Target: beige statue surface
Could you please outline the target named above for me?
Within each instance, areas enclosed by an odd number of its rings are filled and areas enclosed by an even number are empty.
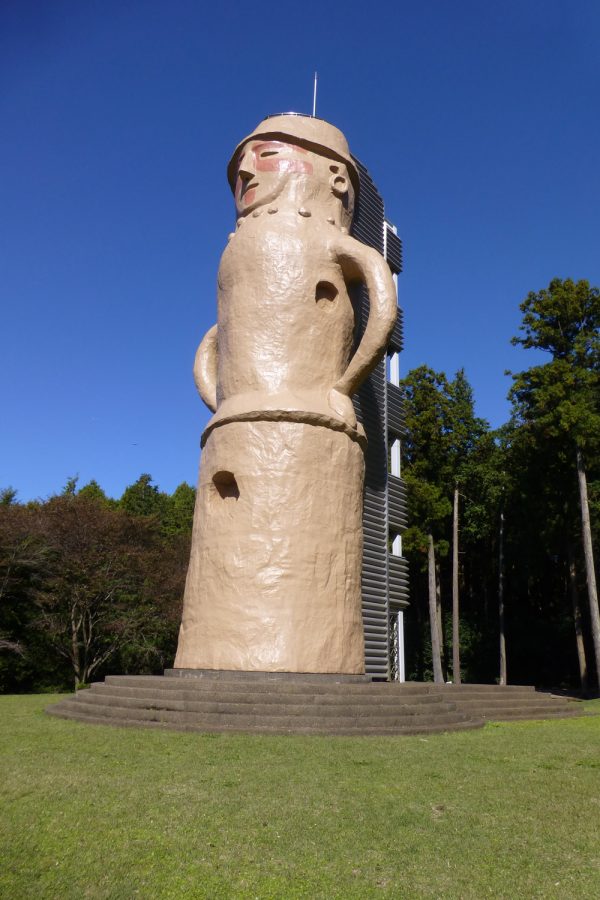
[[[218,322],[204,337],[195,356],[194,374],[199,393],[214,414],[204,431],[191,552],[175,668],[355,674],[364,672],[364,644],[361,614],[362,496],[364,473],[364,433],[355,416],[351,397],[383,355],[397,313],[396,296],[390,270],[380,254],[349,235],[360,179],[342,132],[318,118],[288,114],[265,119],[235,150],[227,171],[237,210],[237,224],[218,267]],[[352,281],[367,285],[370,310],[363,336],[355,348],[355,311],[348,291]]]

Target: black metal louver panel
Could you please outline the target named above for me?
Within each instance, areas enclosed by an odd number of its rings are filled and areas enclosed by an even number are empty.
[[[365,457],[365,476],[363,524],[362,608],[365,643],[365,669],[373,677],[388,678],[390,673],[389,624],[390,610],[408,606],[408,571],[406,561],[389,553],[388,545],[392,536],[401,532],[407,525],[405,487],[401,478],[388,477],[388,432],[396,438],[404,435],[404,411],[401,390],[387,381],[385,361],[381,361],[353,398],[358,419],[365,429],[368,441]],[[402,269],[402,245],[397,235],[385,220],[383,201],[367,171],[360,161],[355,160],[360,176],[360,195],[356,208],[352,231],[353,236],[384,254],[392,271],[396,274]],[[352,297],[357,319],[356,340],[360,340],[368,319],[369,307],[368,293],[362,288],[353,292]],[[401,352],[403,344],[403,329],[402,316],[400,312],[389,342],[389,351]]]
[[[389,570],[389,593],[390,601],[396,606],[403,606],[407,605],[409,599],[408,582],[408,561],[401,557],[390,555],[388,562]]]
[[[397,531],[406,528],[408,524],[407,509],[407,495],[406,486],[402,478],[388,475],[388,518],[390,526]]]
[[[402,244],[400,239],[396,233],[386,223],[386,238],[385,242],[386,252],[386,258],[393,273],[398,274],[402,271]]]
[[[365,660],[367,673],[387,678],[387,538],[386,515],[386,475],[387,453],[385,438],[384,411],[385,366],[380,363],[358,392],[357,403],[369,443],[365,455],[365,480],[363,506],[363,557],[362,580],[363,619],[365,638]]]
[[[404,404],[402,392],[400,388],[388,383],[387,386],[387,421],[389,430],[393,432],[396,436],[401,437],[405,434],[405,423]]]
[[[360,194],[356,205],[352,229],[352,235],[366,244],[375,248],[383,255],[384,249],[383,240],[384,204],[367,170],[359,161],[355,159],[360,177]]]
[[[365,643],[365,671],[375,677],[387,678],[389,669],[388,630],[387,539],[387,451],[385,418],[386,388],[385,362],[381,361],[354,397],[356,413],[366,432],[368,443],[365,455],[365,478],[363,516],[362,606]],[[360,175],[360,196],[355,212],[352,233],[357,239],[383,253],[383,233],[384,211],[383,201],[364,166],[356,160]],[[361,336],[368,318],[369,304],[367,292],[363,287],[354,299],[359,321],[357,341]]]
[[[397,319],[389,341],[389,348],[396,352],[401,352],[404,346],[403,333],[403,317],[402,312],[399,308]]]

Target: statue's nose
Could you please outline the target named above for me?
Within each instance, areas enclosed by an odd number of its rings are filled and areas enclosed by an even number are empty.
[[[245,152],[240,160],[238,168],[238,175],[242,180],[245,183],[251,180],[255,173],[254,162],[253,155],[249,152]]]

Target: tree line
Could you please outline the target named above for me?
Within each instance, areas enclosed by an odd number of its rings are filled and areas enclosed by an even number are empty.
[[[586,281],[553,280],[546,289],[529,293],[521,305],[522,324],[512,343],[546,352],[547,361],[512,375],[510,420],[496,431],[474,413],[473,392],[462,369],[451,378],[424,365],[408,373],[403,382],[406,401],[407,431],[403,452],[403,474],[408,486],[410,526],[404,536],[404,551],[411,565],[411,611],[406,617],[410,678],[577,686],[587,693],[597,684],[600,671],[600,622],[594,560],[600,524],[600,292]]]
[[[510,420],[496,431],[475,414],[473,392],[463,369],[451,377],[422,365],[403,379],[406,408],[406,434],[403,442],[402,473],[408,487],[409,527],[403,536],[403,553],[409,559],[411,603],[406,619],[407,677],[419,680],[520,683],[581,688],[587,694],[597,686],[600,669],[600,622],[594,560],[600,526],[600,292],[586,282],[554,279],[546,289],[530,293],[521,304],[522,326],[513,343],[546,352],[547,361],[512,375]],[[58,496],[22,504],[11,487],[0,492],[0,691],[49,690],[87,683],[108,673],[160,673],[174,658],[190,542],[195,491],[184,482],[171,495],[162,493],[145,473],[117,499],[108,498],[95,480],[81,487],[72,477]]]
[[[189,551],[195,490],[184,482],[170,495],[161,492],[145,473],[116,500],[108,498],[95,480],[79,489],[76,477],[69,479],[62,492],[45,500],[20,504],[12,487],[0,493],[0,691],[34,691],[62,689],[87,683],[110,672],[158,674],[173,662]]]

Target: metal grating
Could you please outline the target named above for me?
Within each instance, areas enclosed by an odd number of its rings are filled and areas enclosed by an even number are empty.
[[[403,335],[403,315],[401,310],[399,309],[396,323],[389,342],[389,348],[396,352],[401,352],[404,346]]]
[[[393,273],[398,274],[402,272],[402,244],[396,233],[392,229],[386,222],[385,251],[386,258]]]
[[[405,433],[404,420],[405,422],[403,394],[400,388],[391,384],[387,384],[387,419],[390,430],[395,433],[398,437],[402,437]]]
[[[389,475],[388,480],[388,520],[391,527],[397,531],[401,531],[406,528],[408,523],[407,512],[407,495],[405,483],[401,478]]]
[[[365,454],[365,477],[363,519],[363,562],[362,581],[363,621],[365,640],[365,665],[367,674],[388,678],[388,618],[386,485],[387,481],[387,452],[385,418],[385,363],[381,361],[355,395],[354,401],[357,417],[365,428],[368,444]],[[353,236],[383,253],[383,235],[384,208],[383,201],[366,169],[357,161],[360,177],[360,196],[355,213],[352,230]],[[357,293],[355,301],[358,315],[357,341],[362,334],[368,318],[369,304],[367,291],[362,287]]]
[[[388,494],[388,432],[397,437],[404,435],[402,393],[387,382],[385,361],[381,361],[353,398],[356,414],[366,431],[368,442],[365,458],[365,478],[363,520],[362,608],[365,640],[365,671],[377,678],[389,678],[391,669],[390,641],[392,637],[389,626],[390,600],[396,607],[408,605],[408,584],[406,562],[400,558],[391,556],[388,547],[391,526],[398,532],[406,526],[406,502],[402,479],[390,478],[391,493]],[[355,159],[360,175],[360,196],[355,213],[352,231],[353,236],[385,255],[394,274],[402,270],[401,242],[385,220],[383,201],[367,170]],[[369,304],[367,291],[361,287],[353,296],[357,317],[357,341],[361,336],[368,318]],[[402,348],[402,321],[400,313],[390,341],[390,349],[399,352]]]
[[[390,599],[395,605],[402,604],[408,600],[409,593],[408,588],[408,562],[404,558],[390,555],[388,575],[389,581],[389,593]]]

